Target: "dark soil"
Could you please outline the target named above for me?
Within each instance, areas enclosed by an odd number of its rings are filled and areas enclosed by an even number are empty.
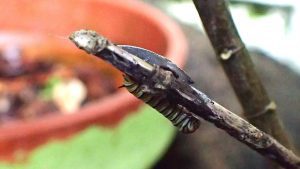
[[[105,75],[98,70],[89,68],[89,65],[68,66],[60,63],[56,63],[46,60],[39,60],[37,59],[33,60],[23,56],[21,50],[17,48],[13,48],[11,49],[7,49],[0,52],[0,125],[3,125],[3,123],[17,119],[30,120],[52,114],[61,114],[62,112],[57,104],[56,105],[51,97],[51,94],[53,87],[57,81],[64,82],[71,79],[75,79],[79,80],[86,90],[86,96],[80,105],[83,105],[91,101],[94,101],[112,93],[116,90],[115,83],[113,78]],[[44,57],[36,57],[39,58],[46,58]]]

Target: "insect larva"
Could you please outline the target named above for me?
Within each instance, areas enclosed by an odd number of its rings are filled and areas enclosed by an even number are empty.
[[[198,129],[200,125],[200,119],[194,116],[191,112],[181,105],[177,104],[174,104],[168,101],[164,95],[158,94],[154,94],[150,93],[144,85],[140,85],[136,83],[127,76],[124,76],[124,82],[123,86],[127,88],[127,90],[138,98],[142,100],[158,111],[172,122],[174,126],[176,126],[179,130],[180,131],[184,133],[191,133]]]

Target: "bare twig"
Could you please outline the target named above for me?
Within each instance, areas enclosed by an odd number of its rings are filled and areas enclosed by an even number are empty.
[[[205,29],[219,60],[223,67],[243,108],[245,116],[250,122],[263,131],[271,135],[288,148],[292,147],[284,130],[281,122],[276,113],[276,105],[269,97],[261,81],[255,71],[253,63],[248,52],[239,36],[227,6],[226,0],[193,0],[200,16]]]
[[[148,64],[148,63],[138,57],[123,50],[119,47],[114,45],[103,37],[98,35],[93,31],[80,30],[72,34],[70,38],[79,48],[109,62],[123,72],[132,77],[138,82],[146,86],[153,91],[162,91],[176,102],[188,108],[197,116],[211,122],[228,133],[233,137],[263,155],[275,161],[284,167],[294,169],[300,169],[300,159],[294,153],[283,146],[269,135],[261,131],[249,123],[220,105],[192,86],[190,84],[178,79],[169,71],[157,66]]]

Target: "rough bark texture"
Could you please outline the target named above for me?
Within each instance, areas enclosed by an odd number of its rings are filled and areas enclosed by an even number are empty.
[[[97,35],[95,32],[91,31],[82,30],[72,34],[70,38],[78,47],[94,55],[111,63],[118,69],[136,79],[135,80],[143,85],[147,85],[148,89],[154,92],[156,91],[164,92],[171,101],[182,105],[194,113],[194,115],[201,117],[206,120],[211,122],[228,133],[230,135],[266,157],[273,160],[284,167],[294,169],[300,169],[300,159],[291,151],[286,148],[270,136],[249,123],[212,100],[203,93],[196,89],[185,81],[176,78],[170,70],[166,70],[158,66],[150,65],[136,56],[125,51],[111,43],[103,37]]]
[[[226,73],[243,108],[245,117],[254,125],[265,132],[271,135],[288,148],[292,148],[287,135],[284,131],[283,126],[276,112],[276,105],[269,97],[258,76],[255,71],[254,66],[248,52],[240,38],[227,6],[226,1],[222,0],[193,0],[200,16],[205,29],[214,49],[218,59],[222,65]]]

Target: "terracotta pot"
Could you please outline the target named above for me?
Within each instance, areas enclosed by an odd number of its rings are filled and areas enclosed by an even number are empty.
[[[186,59],[187,45],[185,38],[178,26],[167,17],[159,11],[148,5],[136,0],[64,0],[45,0],[41,1],[29,0],[11,0],[9,1],[0,1],[0,21],[1,25],[0,32],[0,45],[8,44],[11,45],[11,43],[21,45],[26,55],[31,57],[44,56],[48,59],[52,59],[69,64],[76,64],[87,63],[92,65],[115,76],[118,80],[119,86],[121,83],[121,78],[120,73],[107,64],[93,57],[89,56],[75,47],[67,38],[70,33],[74,31],[82,28],[95,30],[109,38],[114,42],[121,44],[128,44],[140,46],[154,51],[168,57],[182,67]],[[97,124],[105,126],[111,126],[116,124],[129,113],[137,108],[140,102],[128,93],[123,90],[119,90],[118,92],[93,103],[86,105],[76,113],[71,115],[58,115],[31,121],[17,121],[11,122],[0,127],[0,159],[11,160],[15,151],[20,149],[28,151],[52,138],[64,138],[90,125]]]

